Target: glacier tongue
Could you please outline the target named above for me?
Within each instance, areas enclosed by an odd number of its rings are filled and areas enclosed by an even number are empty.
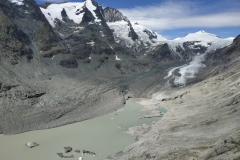
[[[181,85],[179,86],[186,85],[187,79],[195,78],[196,74],[202,69],[205,67],[206,67],[206,65],[201,63],[205,60],[204,59],[205,54],[201,54],[203,55],[196,55],[191,62],[187,65],[179,68],[179,73],[182,75],[175,77],[174,83],[177,85]]]
[[[191,33],[182,38],[176,38],[175,40],[171,40],[165,41],[164,42],[168,44],[170,49],[181,57],[180,53],[176,51],[179,47],[186,52],[186,50],[190,50],[193,51],[198,49],[198,47],[202,47],[205,48],[204,52],[196,54],[197,53],[189,53],[190,58],[192,55],[192,59],[190,63],[186,65],[173,68],[168,71],[168,75],[165,77],[166,79],[170,77],[174,80],[174,84],[178,86],[182,86],[186,85],[187,79],[195,78],[197,74],[202,68],[206,67],[206,65],[202,63],[205,59],[204,58],[206,54],[217,49],[225,47],[231,45],[233,41],[233,38],[222,39],[214,34],[208,33],[204,31],[200,31],[195,33]],[[178,73],[177,75],[173,75],[176,70]]]

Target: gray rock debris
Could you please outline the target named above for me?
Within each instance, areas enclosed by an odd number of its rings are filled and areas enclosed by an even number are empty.
[[[73,155],[69,156],[64,156],[63,153],[57,153],[58,156],[62,158],[74,158],[74,156]]]

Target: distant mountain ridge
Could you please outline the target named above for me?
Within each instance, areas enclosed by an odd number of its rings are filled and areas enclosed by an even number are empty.
[[[70,3],[52,4],[42,5],[45,6],[41,9],[51,25],[57,30],[61,30],[58,26],[54,26],[60,22],[64,22],[64,18],[62,14],[62,8],[66,13],[65,17],[75,23],[72,24],[77,25],[83,23],[84,8],[90,11],[93,16],[93,20],[87,24],[94,23],[98,28],[101,23],[106,23],[105,28],[112,30],[111,34],[109,30],[108,33],[113,35],[115,43],[119,44],[123,47],[127,49],[131,52],[145,54],[145,52],[151,52],[151,54],[155,54],[159,48],[158,46],[162,46],[164,43],[168,44],[169,52],[174,57],[178,56],[181,59],[187,59],[193,55],[189,54],[186,54],[186,52],[202,53],[213,48],[223,47],[227,45],[231,44],[233,39],[226,39],[224,40],[213,34],[202,31],[204,30],[194,33],[190,33],[184,37],[171,40],[167,40],[166,38],[136,22],[134,23],[130,22],[129,19],[116,9],[108,7],[104,8],[104,9],[94,1],[88,0],[84,0],[86,1],[75,3]],[[74,32],[78,32],[79,29],[78,26]],[[219,41],[219,43],[215,44],[216,41]],[[106,36],[106,31],[105,33],[101,32]]]
[[[202,54],[210,52],[219,48],[224,48],[222,47],[228,46],[233,43],[233,38],[222,39],[216,35],[215,35],[202,30],[194,33],[190,33],[185,36],[181,38],[175,38],[177,39],[164,41],[161,43],[165,43],[168,44],[169,49],[173,55],[174,57],[174,54],[181,58],[182,59],[187,59],[192,57],[198,54]]]

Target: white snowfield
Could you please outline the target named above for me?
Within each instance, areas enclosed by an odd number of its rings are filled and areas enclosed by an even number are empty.
[[[202,30],[194,33],[191,33],[185,36],[186,37],[178,38],[177,38],[173,40],[180,41],[198,41],[211,42],[221,40],[219,39],[222,39],[217,36],[213,34],[205,32],[205,31]]]
[[[145,44],[149,44],[153,45],[158,43],[155,42],[163,41],[167,40],[167,39],[155,32],[154,32],[147,28],[139,24],[132,24],[132,26],[134,30],[138,36],[139,37],[138,40],[134,41],[133,41],[131,37],[129,37],[130,27],[127,21],[121,20],[122,21],[111,22],[107,22],[108,26],[114,31],[115,40],[117,41],[121,41],[122,43],[128,47],[131,47],[136,44],[139,43],[139,40]],[[147,31],[152,34],[157,36],[157,38],[151,40],[146,32]]]
[[[46,9],[42,8],[40,8],[52,27],[55,27],[55,22],[54,24],[55,19],[58,19],[62,21],[61,11],[62,11],[64,8],[69,18],[70,19],[74,21],[74,22],[78,24],[81,23],[84,13],[85,12],[80,13],[84,8],[85,7],[92,13],[95,18],[95,22],[99,22],[101,21],[96,15],[95,11],[97,8],[97,7],[93,5],[91,0],[88,0],[84,2],[70,3],[53,4],[49,5]]]
[[[8,0],[9,2],[14,3],[18,5],[23,5],[24,4],[23,1],[25,0]]]
[[[159,41],[163,41],[167,40],[167,39],[163,37],[164,36],[157,34],[159,33],[154,32],[142,25],[137,23],[133,23],[135,24],[132,24],[133,28],[142,41],[146,43],[147,42],[151,44],[152,44],[152,42],[149,38],[149,35],[145,32],[143,31],[147,31],[154,35],[158,36],[156,37],[158,38],[152,40],[156,42]]]
[[[124,40],[125,43],[123,44],[129,47],[131,47],[134,43],[135,42],[131,39],[132,38],[128,36],[130,30],[130,26],[128,26],[128,22],[123,20],[121,21],[111,22],[107,22],[108,25],[110,29],[114,30],[114,36],[116,41],[119,41]]]
[[[177,38],[173,40],[167,40],[163,42],[168,43],[169,47],[174,51],[177,53],[176,50],[177,47],[181,47],[184,51],[183,43],[186,42],[193,42],[193,44],[194,46],[191,47],[198,46],[200,46],[199,45],[207,47],[207,51],[205,52],[213,51],[211,50],[216,50],[217,48],[221,48],[229,45],[232,44],[234,38],[233,37],[225,38],[227,39],[222,39],[214,34],[209,33],[202,30],[194,33],[191,33],[187,35],[186,36],[181,38]]]

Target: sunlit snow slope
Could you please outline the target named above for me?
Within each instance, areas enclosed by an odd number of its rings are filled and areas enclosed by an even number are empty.
[[[55,27],[55,22],[53,22],[57,19],[63,21],[62,18],[62,11],[65,10],[67,15],[69,19],[74,21],[74,22],[78,24],[81,23],[85,11],[83,10],[87,8],[92,14],[95,18],[95,22],[99,22],[101,21],[97,16],[95,12],[95,11],[97,8],[92,2],[91,0],[87,0],[83,2],[71,3],[65,3],[55,4],[51,4],[45,9],[46,8],[41,8],[42,11],[45,16],[49,22],[52,26],[53,27]]]

